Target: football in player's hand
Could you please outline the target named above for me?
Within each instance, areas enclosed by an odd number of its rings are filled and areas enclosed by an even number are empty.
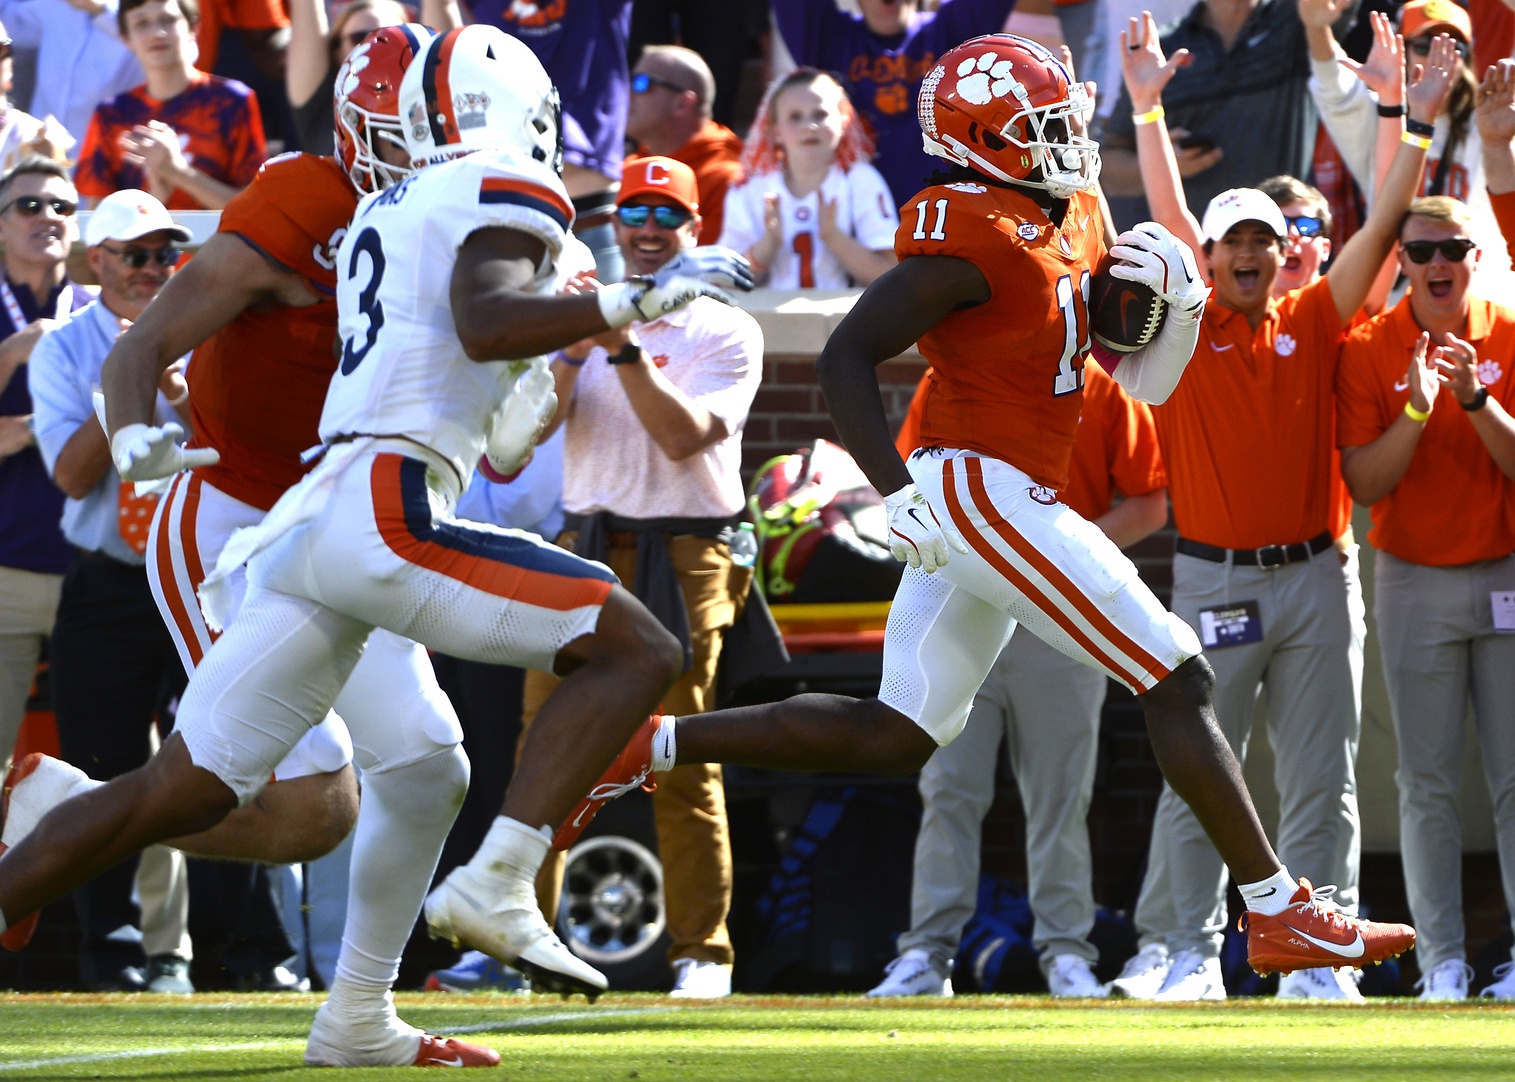
[[[1114,276],[1109,270],[1117,261],[1107,253],[1093,273],[1088,307],[1090,326],[1094,339],[1109,350],[1122,353],[1133,352],[1148,344],[1161,328],[1167,307],[1150,286]]]

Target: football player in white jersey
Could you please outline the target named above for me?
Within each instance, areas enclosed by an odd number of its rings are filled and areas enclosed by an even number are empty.
[[[177,729],[149,765],[58,806],[0,860],[0,929],[153,841],[205,829],[257,794],[286,750],[326,713],[376,625],[475,661],[546,667],[565,678],[538,717],[500,815],[483,846],[492,874],[454,874],[426,903],[432,928],[530,972],[538,985],[598,994],[605,977],[569,953],[543,920],[530,886],[554,830],[622,747],[677,674],[682,656],[676,642],[607,570],[523,533],[455,521],[450,511],[482,453],[502,472],[519,467],[556,404],[534,376],[546,366],[538,355],[635,320],[657,318],[721,287],[751,287],[745,260],[728,250],[695,249],[651,276],[571,296],[551,292],[572,211],[557,175],[559,137],[555,91],[530,50],[494,27],[470,26],[434,40],[405,73],[399,110],[418,175],[363,203],[338,254],[341,357],[321,422],[326,457],[251,530],[233,537],[201,593],[211,617],[219,607],[218,582],[246,561],[249,590],[236,619],[206,655],[181,703]],[[111,414],[114,459],[123,476],[136,480],[173,473],[183,458],[172,432],[142,428],[139,419]],[[347,990],[385,1002],[397,1049],[418,1033],[394,1017],[386,985]],[[322,1014],[350,1008],[328,999]]]

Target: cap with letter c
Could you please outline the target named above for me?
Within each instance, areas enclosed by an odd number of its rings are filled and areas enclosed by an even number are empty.
[[[616,201],[618,206],[623,205],[636,196],[657,195],[668,198],[693,214],[699,214],[698,189],[695,173],[687,164],[668,157],[652,156],[624,162],[621,184]]]

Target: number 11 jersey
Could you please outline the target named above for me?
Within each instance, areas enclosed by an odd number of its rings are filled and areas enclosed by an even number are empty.
[[[339,363],[328,392],[319,430],[324,443],[355,435],[403,436],[448,457],[465,484],[484,449],[488,422],[517,373],[520,362],[472,360],[464,353],[451,312],[450,285],[459,249],[472,233],[492,226],[513,229],[540,239],[546,248],[532,285],[534,292],[550,292],[574,212],[559,178],[549,168],[513,152],[477,152],[463,158],[427,168],[393,188],[364,199],[337,254]]]
[[[920,338],[919,349],[932,365],[921,421],[920,444],[973,450],[1012,464],[1043,486],[1065,488],[1082,402],[1083,368],[1090,346],[1086,309],[1091,272],[1105,252],[1097,198],[1087,191],[1072,195],[1059,227],[1027,193],[1011,188],[970,181],[925,188],[903,207],[894,249],[901,260],[914,256],[950,256],[973,262],[987,281],[992,295],[986,303],[949,314]]]

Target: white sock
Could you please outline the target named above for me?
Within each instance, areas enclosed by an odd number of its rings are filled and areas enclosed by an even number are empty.
[[[666,714],[652,737],[652,768],[655,773],[671,770],[676,764],[676,738],[675,733],[676,717]]]
[[[499,815],[495,819],[486,837],[468,864],[469,869],[478,875],[506,883],[511,881],[533,883],[550,845],[552,835],[550,831],[534,828],[507,816]]]
[[[1289,875],[1287,869],[1281,867],[1271,878],[1255,883],[1239,885],[1239,890],[1249,911],[1270,915],[1281,913],[1289,906],[1291,897],[1299,890],[1299,883]]]

